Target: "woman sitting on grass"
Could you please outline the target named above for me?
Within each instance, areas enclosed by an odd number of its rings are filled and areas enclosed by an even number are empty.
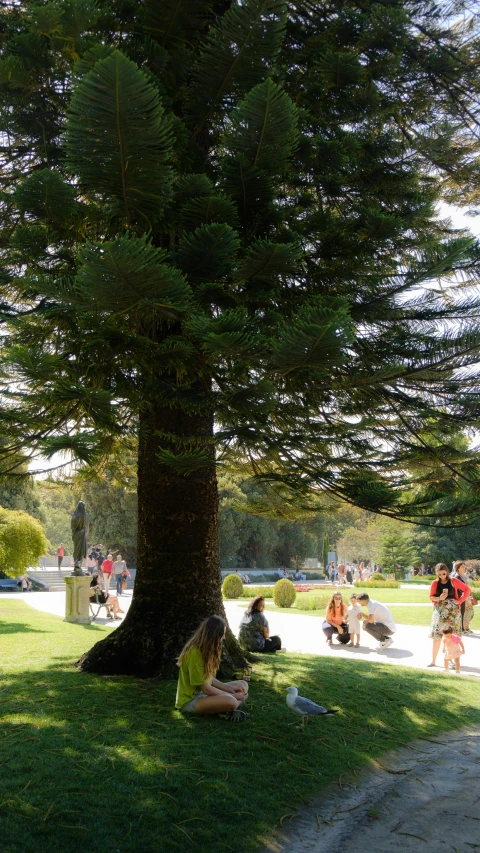
[[[235,722],[243,722],[247,715],[239,709],[248,697],[248,683],[242,680],[223,684],[214,677],[219,665],[226,628],[226,623],[221,617],[211,616],[202,622],[198,629],[184,647],[176,661],[180,668],[175,707],[185,713],[204,715],[220,714],[223,718]]]
[[[252,652],[262,652],[267,653],[281,650],[281,639],[278,635],[270,637],[269,630],[269,624],[264,614],[265,606],[265,600],[263,596],[259,595],[252,599],[240,623],[239,636],[240,645],[245,649]]]

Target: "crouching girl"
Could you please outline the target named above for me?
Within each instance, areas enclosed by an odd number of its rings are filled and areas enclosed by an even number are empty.
[[[218,714],[233,722],[243,722],[247,715],[239,709],[248,698],[248,683],[242,680],[226,683],[219,682],[214,676],[219,666],[226,629],[226,623],[221,617],[211,616],[202,622],[198,629],[184,647],[179,656],[177,662],[180,668],[175,707],[185,713],[204,715]]]

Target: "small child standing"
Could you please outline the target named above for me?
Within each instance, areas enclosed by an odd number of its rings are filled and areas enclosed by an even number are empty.
[[[357,596],[353,593],[350,598],[350,604],[348,607],[348,614],[347,618],[348,622],[348,632],[350,633],[351,639],[348,645],[359,647],[360,643],[360,633],[361,627],[360,618],[362,614],[362,609],[357,600]]]
[[[453,633],[453,629],[447,625],[442,629],[443,639],[444,665],[446,671],[448,671],[450,661],[454,661],[456,673],[460,673],[460,656],[465,653],[465,650],[461,638],[457,635]]]

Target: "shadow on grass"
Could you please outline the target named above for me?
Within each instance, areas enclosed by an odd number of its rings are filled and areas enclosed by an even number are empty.
[[[3,635],[15,633],[50,633],[47,631],[45,631],[39,628],[35,628],[30,625],[26,623],[16,622],[0,622],[0,637]]]
[[[0,685],[2,764],[2,794],[0,812],[3,851],[33,853],[96,853],[108,849],[128,853],[183,852],[190,847],[198,853],[225,850],[261,850],[285,814],[291,817],[326,785],[338,780],[340,772],[353,783],[356,771],[376,756],[413,739],[457,727],[460,713],[463,723],[480,722],[480,685],[465,679],[449,679],[414,670],[385,667],[379,663],[291,654],[263,660],[254,667],[262,681],[250,684],[249,717],[242,726],[215,719],[184,717],[174,709],[176,683],[78,674],[59,653],[56,663],[40,670],[8,675]],[[341,711],[334,718],[313,719],[303,733],[290,725],[298,719],[286,707],[285,687],[295,684],[302,695]]]

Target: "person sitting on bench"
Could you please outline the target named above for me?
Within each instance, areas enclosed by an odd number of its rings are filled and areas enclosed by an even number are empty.
[[[117,596],[108,595],[107,596],[98,582],[98,575],[93,575],[90,585],[90,597],[91,603],[97,603],[106,606],[108,618],[112,618],[116,620],[120,619],[119,613],[125,614],[124,611],[120,608]],[[110,611],[111,609],[113,612],[113,617]]]

